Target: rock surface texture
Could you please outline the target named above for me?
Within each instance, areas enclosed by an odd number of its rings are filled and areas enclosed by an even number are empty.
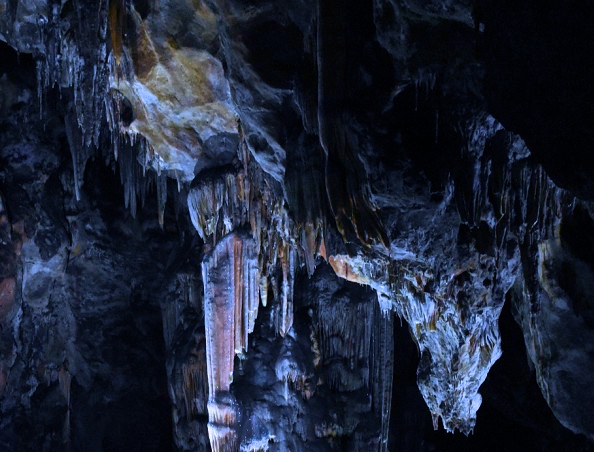
[[[261,451],[592,450],[594,446],[594,239],[594,129],[589,118],[594,117],[594,6],[588,1],[555,2],[500,0],[0,0],[0,451]]]

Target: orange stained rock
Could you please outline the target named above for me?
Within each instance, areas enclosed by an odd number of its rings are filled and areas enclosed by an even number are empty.
[[[320,242],[319,250],[319,254],[324,260],[328,261],[327,253],[326,248],[325,241],[323,237],[322,240]]]
[[[136,48],[125,52],[132,56],[133,74],[132,79],[122,79],[117,76],[118,67],[111,69],[116,71],[112,78],[111,89],[119,92],[130,101],[134,115],[134,121],[122,130],[131,135],[141,134],[155,154],[151,164],[155,169],[175,172],[181,181],[191,181],[194,177],[194,169],[204,154],[202,144],[211,137],[221,133],[239,134],[237,116],[231,101],[229,88],[221,62],[206,51],[187,47],[176,47],[163,36],[155,35],[156,31],[136,13],[132,12],[137,31]],[[209,32],[216,36],[216,19],[201,8],[199,18]],[[114,11],[110,11],[116,26],[112,26],[112,34],[114,57],[118,65],[118,36],[113,36],[117,23],[117,4]]]
[[[328,257],[328,262],[331,266],[336,274],[338,276],[349,281],[361,284],[369,285],[371,283],[367,277],[363,276],[361,272],[358,272],[356,268],[352,266],[350,260],[349,256],[343,255],[336,255]]]
[[[117,65],[120,66],[123,45],[122,44],[122,37],[124,32],[123,27],[125,10],[125,6],[122,0],[111,0],[109,3],[109,21],[108,21],[110,32],[112,51]]]
[[[159,63],[159,57],[153,41],[150,37],[148,23],[142,21],[138,15],[134,15],[137,28],[137,42],[136,47],[131,53],[134,69],[134,74],[137,79],[144,80],[149,76],[149,72]]]
[[[7,277],[0,282],[0,321],[3,320],[7,316],[14,304],[15,298],[15,292],[16,282],[14,277]]]

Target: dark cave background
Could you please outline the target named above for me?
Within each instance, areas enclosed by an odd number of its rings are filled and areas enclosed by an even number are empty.
[[[190,222],[185,199],[189,189],[169,178],[163,228],[158,223],[157,178],[149,172],[145,195],[134,217],[125,204],[122,163],[114,158],[106,118],[100,117],[100,143],[89,152],[80,199],[76,200],[72,150],[67,134],[72,125],[74,90],[54,86],[44,90],[40,106],[35,55],[13,49],[15,39],[1,30],[0,55],[0,279],[15,278],[15,299],[1,291],[0,451],[209,451],[204,320],[201,271],[206,246]],[[504,0],[421,2],[336,0],[325,2],[348,31],[339,62],[346,65],[345,89],[327,107],[370,140],[360,151],[385,172],[372,174],[334,162],[338,186],[328,188],[328,197],[343,190],[342,179],[381,184],[389,170],[400,171],[407,187],[430,192],[431,203],[442,202],[448,182],[454,179],[460,224],[453,233],[461,250],[468,246],[489,254],[496,239],[486,223],[472,223],[473,212],[464,211],[464,199],[474,194],[470,173],[475,162],[459,150],[467,144],[460,128],[479,111],[487,111],[506,128],[489,143],[492,161],[504,161],[508,134],[519,134],[531,152],[526,165],[541,165],[556,185],[587,203],[594,198],[593,126],[594,92],[594,5],[586,1],[537,2]],[[594,451],[592,439],[564,428],[549,408],[538,385],[516,310],[519,294],[508,291],[499,321],[503,353],[480,388],[483,400],[472,435],[434,431],[429,411],[416,384],[420,355],[407,324],[394,313],[382,316],[374,290],[339,278],[319,256],[312,276],[302,267],[296,273],[293,334],[281,338],[273,328],[274,304],[260,310],[246,356],[237,357],[231,390],[240,407],[239,437],[248,439],[275,435],[265,450],[380,450],[381,416],[370,392],[384,362],[377,360],[382,347],[393,348],[393,369],[388,445],[390,451],[500,451]],[[290,214],[297,219],[307,217],[307,202],[294,193],[307,162],[321,174],[323,163],[317,140],[302,131],[310,111],[302,106],[317,101],[317,81],[302,31],[316,6],[311,2],[232,2],[238,8],[250,3],[266,12],[241,23],[230,38],[244,44],[249,65],[267,86],[291,91],[267,126],[285,136],[288,195],[300,200]],[[594,225],[589,211],[578,209],[563,222],[561,234],[567,247],[594,272]],[[299,388],[281,383],[278,369],[282,356],[289,356],[309,379]],[[591,323],[592,301],[577,288],[575,313]],[[322,364],[314,367],[311,334],[328,338],[319,344]],[[559,281],[569,294],[579,277],[570,267]],[[20,2],[0,2],[3,24]],[[152,2],[128,1],[144,16],[151,14]],[[179,30],[174,38],[180,46],[192,44],[194,37]],[[409,26],[401,43],[394,37],[404,15]],[[589,411],[593,392],[573,403]],[[93,2],[82,2],[62,16],[92,8]],[[138,145],[123,141],[121,152],[139,152]],[[396,221],[388,234],[391,240],[403,235]],[[332,434],[319,434],[316,427],[337,424]],[[329,327],[340,315],[350,330]],[[459,20],[460,11],[472,12],[472,25]],[[308,388],[316,388],[310,400],[299,396]],[[329,219],[333,212],[326,204],[321,209]],[[584,369],[584,381],[594,378]],[[129,111],[120,119],[130,123]]]

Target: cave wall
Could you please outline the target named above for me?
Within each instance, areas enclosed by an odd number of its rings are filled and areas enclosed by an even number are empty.
[[[593,69],[590,52],[592,7],[585,1],[557,3],[490,1],[319,0],[242,2],[212,0],[0,1],[0,444],[8,450],[437,450],[454,447],[466,450],[590,450],[594,436],[593,343],[594,217],[589,115]]]

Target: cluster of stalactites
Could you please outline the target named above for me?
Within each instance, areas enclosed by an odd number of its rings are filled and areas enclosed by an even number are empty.
[[[287,334],[291,327],[293,319],[293,285],[296,269],[302,262],[306,263],[307,269],[311,273],[315,267],[315,259],[322,237],[322,224],[308,224],[297,227],[288,215],[283,197],[272,188],[275,183],[263,173],[256,163],[250,162],[246,152],[244,167],[230,171],[214,171],[208,170],[198,174],[195,185],[188,194],[188,207],[192,223],[207,246],[212,248],[231,232],[243,229],[248,230],[256,248],[256,261],[259,278],[258,283],[258,294],[262,305],[267,306],[270,287],[274,299],[278,301],[277,330],[281,335]]]
[[[257,163],[250,160],[248,149],[244,148],[241,167],[227,166],[200,171],[188,195],[188,208],[193,225],[205,243],[207,254],[203,262],[204,301],[209,381],[209,435],[213,450],[225,450],[237,441],[234,431],[235,404],[228,390],[233,377],[233,363],[236,355],[246,353],[248,346],[248,334],[253,330],[260,303],[267,305],[270,290],[273,297],[277,332],[284,337],[290,330],[293,322],[293,290],[296,268],[304,261],[309,271],[313,272],[322,232],[319,225],[308,224],[297,227],[289,217],[282,192],[275,182],[263,172]]]
[[[270,291],[275,303],[273,307],[277,332],[283,336],[289,333],[293,322],[293,293],[296,268],[303,262],[311,274],[315,268],[315,260],[323,240],[321,222],[296,225],[289,216],[281,187],[253,161],[246,143],[241,143],[241,164],[202,170],[196,177],[187,199],[189,212],[193,225],[204,242],[207,253],[203,263],[204,301],[209,397],[209,437],[213,450],[231,450],[238,445],[235,432],[236,404],[229,390],[233,376],[235,355],[246,353],[248,346],[248,334],[253,330],[260,302],[266,307]]]
[[[502,300],[494,300],[490,288],[483,286],[480,269],[468,269],[439,282],[435,291],[427,292],[427,274],[421,271],[409,270],[402,279],[397,294],[399,310],[410,326],[410,330],[419,347],[421,358],[418,374],[418,386],[433,416],[434,428],[438,429],[438,420],[441,416],[445,430],[452,432],[457,429],[468,435],[474,428],[476,413],[481,403],[479,388],[484,381],[489,370],[501,354],[500,338],[497,323],[502,306]],[[467,274],[476,271],[476,276]]]
[[[444,242],[443,224],[457,224],[459,214],[446,206],[438,210],[427,231],[424,246],[445,249],[445,258],[428,258],[418,251],[403,258],[364,255],[330,254],[327,259],[338,276],[360,284],[366,284],[376,290],[380,304],[386,312],[391,309],[406,320],[421,353],[421,361],[418,372],[418,386],[432,414],[436,429],[440,416],[447,431],[458,429],[466,434],[473,430],[481,400],[478,390],[491,367],[501,354],[501,342],[497,324],[505,296],[519,274],[521,263],[518,242],[538,240],[552,230],[556,195],[540,167],[529,164],[525,158],[528,154],[521,140],[511,136],[508,145],[509,159],[496,168],[489,155],[483,155],[487,140],[500,131],[500,126],[489,116],[469,130],[468,151],[476,161],[471,198],[463,203],[463,218],[474,228],[483,223],[493,235],[492,249],[480,251],[471,246],[467,258],[458,254],[455,243]],[[499,193],[497,199],[492,196],[493,192]]]
[[[157,193],[159,223],[163,225],[163,215],[166,198],[166,175],[160,173],[143,181],[147,167],[154,166],[154,162],[139,162],[136,153],[128,149],[123,150],[133,155],[118,159],[122,141],[128,140],[130,147],[140,147],[142,156],[153,155],[149,144],[144,140],[125,133],[121,123],[121,100],[116,93],[109,93],[110,80],[132,74],[131,63],[128,56],[124,55],[120,40],[113,39],[123,35],[123,1],[95,4],[90,9],[83,4],[76,6],[65,15],[62,5],[54,4],[40,9],[37,23],[39,39],[32,49],[36,61],[37,83],[40,117],[43,117],[48,90],[56,87],[62,96],[72,102],[72,108],[65,116],[66,134],[72,157],[76,200],[80,200],[86,164],[99,147],[101,131],[106,119],[112,138],[112,146],[116,160],[120,162],[120,172],[126,195],[126,204],[134,216],[138,197],[143,201],[148,186],[155,184]],[[108,43],[108,30],[112,36],[111,51]]]
[[[485,258],[490,262],[482,262],[479,268],[470,268],[455,273],[436,282],[432,273],[418,264],[398,264],[380,256],[372,262],[363,256],[331,255],[328,260],[337,275],[352,282],[367,285],[376,291],[384,316],[391,310],[409,323],[411,333],[419,347],[421,358],[418,385],[433,416],[435,428],[440,416],[447,431],[458,429],[467,434],[473,429],[481,399],[478,391],[491,367],[501,354],[500,339],[496,323],[502,307],[502,302],[494,302],[491,288],[485,287],[482,283],[486,276],[481,278],[480,273],[493,272],[493,258]]]
[[[104,100],[108,85],[109,69],[107,63],[108,48],[106,43],[107,25],[104,3],[92,8],[95,14],[89,14],[84,5],[75,6],[68,14],[64,14],[59,4],[53,4],[40,13],[37,23],[39,40],[33,52],[36,59],[37,81],[40,114],[42,118],[48,90],[56,86],[62,95],[72,102],[72,114],[66,117],[66,130],[74,167],[74,188],[77,199],[80,199],[80,189],[83,185],[84,171],[88,159],[99,144],[100,133],[104,118],[105,110]]]
[[[108,122],[111,131],[113,152],[119,167],[120,181],[124,189],[124,199],[126,208],[130,209],[131,214],[135,218],[138,208],[138,201],[140,201],[140,206],[144,207],[145,199],[153,186],[157,199],[157,211],[159,226],[164,227],[164,213],[168,195],[167,190],[168,173],[164,171],[157,171],[152,169],[155,155],[150,145],[142,136],[129,133],[124,133],[117,128],[120,106],[120,100],[114,99],[107,110]],[[178,192],[182,189],[178,179]]]

